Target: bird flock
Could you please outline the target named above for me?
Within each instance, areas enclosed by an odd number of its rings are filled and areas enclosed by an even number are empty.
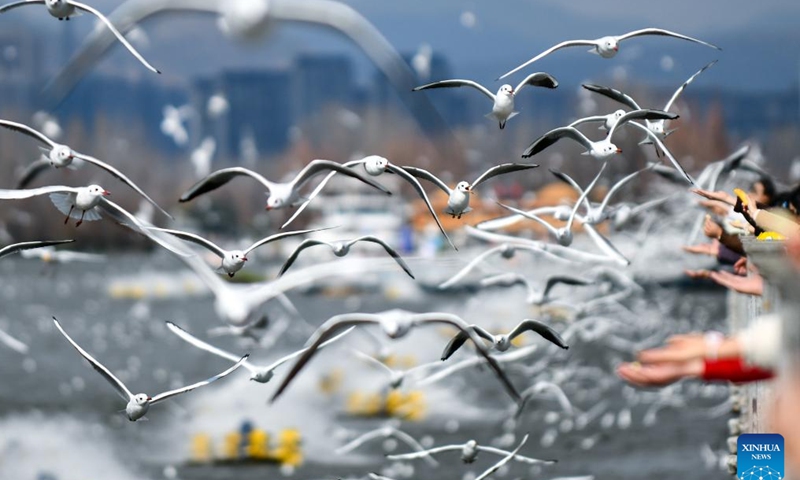
[[[430,287],[436,295],[467,289],[476,297],[483,290],[525,288],[525,303],[540,309],[540,318],[520,318],[513,328],[499,335],[492,324],[444,312],[411,312],[397,309],[378,313],[349,312],[332,316],[313,331],[304,348],[264,366],[253,364],[246,353],[230,353],[168,321],[166,329],[194,347],[232,362],[229,368],[205,380],[155,395],[135,394],[107,368],[69,336],[69,319],[52,320],[64,338],[126,401],[125,415],[131,422],[144,418],[151,405],[208,385],[244,367],[253,382],[268,383],[277,374],[280,382],[270,398],[273,403],[282,396],[320,350],[332,344],[347,344],[354,336],[351,331],[374,330],[383,335],[372,338],[380,348],[369,354],[351,346],[350,351],[355,359],[387,374],[386,389],[399,389],[410,381],[423,387],[485,364],[497,383],[489,390],[512,399],[512,407],[500,417],[514,422],[531,409],[532,398],[554,397],[562,408],[564,417],[584,426],[604,413],[607,407],[577,411],[560,385],[580,385],[588,368],[589,389],[604,389],[589,367],[564,370],[566,378],[539,379],[550,358],[570,348],[569,344],[598,338],[621,322],[622,302],[641,293],[641,288],[619,269],[631,262],[597,227],[606,222],[618,230],[638,216],[665,203],[670,196],[639,204],[611,202],[617,191],[650,171],[693,186],[695,182],[668,149],[668,122],[679,117],[669,110],[688,85],[716,62],[711,62],[687,79],[660,110],[643,108],[628,95],[614,88],[587,84],[583,88],[618,102],[627,108],[578,120],[540,135],[519,155],[532,158],[563,138],[579,143],[600,166],[591,183],[582,187],[568,174],[551,168],[552,177],[574,189],[579,199],[571,205],[555,205],[529,210],[499,204],[511,214],[462,228],[474,242],[488,242],[494,246],[472,258],[464,258],[438,218],[441,213],[460,220],[471,211],[470,199],[480,185],[500,175],[526,175],[540,165],[528,163],[503,163],[487,169],[472,182],[460,181],[452,188],[435,173],[416,166],[399,166],[376,154],[346,164],[322,159],[312,160],[289,181],[274,181],[246,167],[231,167],[210,172],[175,200],[189,202],[223,187],[242,176],[260,183],[266,194],[265,211],[297,208],[283,229],[320,195],[327,182],[336,175],[368,186],[384,195],[394,194],[376,179],[385,174],[403,179],[423,201],[462,269]],[[193,271],[214,295],[214,312],[228,334],[250,336],[256,328],[273,327],[261,310],[269,302],[279,302],[289,311],[297,312],[285,293],[321,280],[375,272],[396,273],[378,261],[334,261],[291,269],[310,247],[327,246],[336,257],[344,257],[367,242],[377,246],[413,280],[418,276],[390,243],[372,234],[329,242],[306,237],[289,256],[274,279],[247,285],[229,283],[223,276],[233,277],[250,262],[250,253],[266,244],[317,233],[334,227],[275,232],[242,249],[224,249],[198,233],[153,225],[109,199],[113,192],[99,185],[76,187],[51,185],[29,188],[48,169],[73,168],[82,161],[106,171],[151,204],[170,222],[174,218],[114,165],[55,142],[35,128],[13,121],[0,119],[0,126],[38,141],[43,156],[23,171],[14,189],[0,189],[0,200],[24,200],[45,195],[75,228],[105,218],[149,239]],[[505,444],[510,450],[484,445],[471,438],[457,445],[424,446],[392,423],[362,434],[335,450],[343,456],[373,439],[395,437],[404,443],[410,451],[386,457],[393,462],[424,460],[433,468],[446,451],[460,452],[463,463],[474,463],[481,453],[503,457],[476,478],[483,480],[511,461],[546,466],[555,462],[519,454],[529,436]],[[624,177],[611,188],[599,204],[589,199],[610,161],[623,152],[612,141],[623,129],[643,132],[642,145],[650,145],[672,165],[653,163]],[[517,86],[503,85],[494,93],[472,80],[444,79],[413,88],[414,93],[442,88],[472,87],[494,102],[487,116],[503,128],[516,114],[514,98],[526,85],[554,89],[560,85],[552,74],[536,72],[528,74]],[[390,343],[420,329],[431,333],[444,329],[449,337],[438,360],[403,371],[387,364]],[[646,35],[676,38],[719,49],[709,43],[666,30],[649,27],[622,35],[561,42],[498,78],[505,78],[525,69],[543,57],[570,46],[586,46],[601,58],[613,59],[622,42]],[[91,6],[69,0],[28,0],[0,7],[0,14],[28,4],[44,4],[50,16],[67,21],[84,11],[95,16],[149,71],[159,73],[132,47],[120,31],[130,31],[131,24],[118,25]],[[511,271],[503,262],[513,262],[518,253],[545,260],[582,274],[553,274],[541,284],[528,275]],[[502,234],[501,230],[527,220],[543,225],[554,243]],[[65,244],[73,240],[19,242],[0,249],[0,257]],[[243,16],[232,13],[240,2],[232,2],[223,8],[229,28],[244,32],[259,28],[260,16],[240,26]],[[574,312],[573,321],[559,332],[544,308],[548,307],[563,307]],[[435,211],[426,188],[428,182],[449,197],[442,212]],[[573,245],[578,224],[601,253],[582,250]],[[0,331],[0,341],[23,354],[28,347]],[[539,363],[525,363],[531,354],[551,346],[557,347]],[[501,269],[473,282],[476,270],[485,270],[487,263]],[[450,358],[467,345],[476,352],[456,362]],[[193,246],[219,257],[210,265]],[[632,349],[622,337],[613,338],[618,349]],[[514,380],[537,380],[521,391]],[[549,215],[565,224],[557,228],[542,217]],[[612,309],[618,318],[589,314]],[[578,289],[596,290],[579,302]],[[567,287],[572,294],[556,296],[554,291]],[[599,124],[599,128],[581,132],[580,127]],[[306,188],[318,179],[314,190],[304,193]],[[515,347],[523,338],[531,345]],[[286,363],[286,374],[279,370]]]

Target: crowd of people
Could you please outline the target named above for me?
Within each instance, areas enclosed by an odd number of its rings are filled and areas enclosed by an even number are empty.
[[[785,308],[762,315],[743,329],[727,334],[714,331],[674,335],[662,346],[638,352],[636,362],[620,364],[617,374],[626,381],[640,387],[659,387],[690,378],[706,381],[727,381],[738,383],[773,381],[774,388],[766,419],[769,432],[783,434],[785,441],[785,460],[790,471],[800,471],[800,428],[793,428],[800,425],[800,376],[792,363],[792,336],[787,334],[792,321],[791,299],[784,299]],[[771,177],[762,176],[750,185],[749,191],[735,190],[733,194],[723,191],[693,190],[701,199],[698,203],[707,210],[703,227],[707,242],[683,247],[689,253],[715,257],[718,269],[687,270],[685,274],[694,279],[709,279],[723,287],[742,294],[760,297],[764,295],[765,282],[753,262],[749,261],[741,239],[747,236],[756,236],[759,240],[779,242],[786,252],[786,263],[800,276],[800,185],[780,193]]]

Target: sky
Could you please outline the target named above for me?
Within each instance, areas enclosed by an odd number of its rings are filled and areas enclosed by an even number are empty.
[[[679,40],[661,37],[641,38],[625,41],[617,58],[607,60],[588,54],[580,47],[558,52],[532,66],[554,75],[563,83],[576,83],[592,79],[613,78],[619,80],[633,79],[665,86],[676,85],[712,59],[720,62],[702,78],[703,86],[752,91],[797,88],[800,69],[800,3],[796,0],[773,0],[757,2],[750,0],[672,0],[666,3],[635,0],[499,0],[345,0],[372,22],[400,52],[412,52],[425,42],[450,60],[455,75],[491,84],[496,77],[552,45],[567,39],[594,38],[652,26],[666,28],[720,45],[722,52]],[[365,65],[364,57],[339,36],[316,28],[294,25],[283,26],[255,44],[244,46],[221,35],[210,16],[175,14],[142,25],[149,38],[149,47],[142,48],[145,56],[165,72],[165,81],[212,73],[224,68],[256,68],[285,65],[299,52],[350,52]],[[86,16],[60,24],[37,5],[17,9],[0,16],[0,25],[26,25],[61,39],[66,28],[80,41],[94,25]],[[136,64],[119,48],[98,67],[117,72],[121,64],[134,69]],[[107,14],[122,2],[115,0],[95,0],[90,3]]]

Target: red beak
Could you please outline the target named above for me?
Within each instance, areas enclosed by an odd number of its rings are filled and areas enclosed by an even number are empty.
[[[112,194],[108,191],[104,190],[103,192],[103,196],[109,196]]]
[[[147,401],[152,401],[152,398],[148,396],[147,399]]]
[[[265,208],[265,210],[269,211],[270,209],[271,211],[271,208],[268,204]]]
[[[246,262],[247,261],[248,261],[247,257],[242,257],[242,261]]]
[[[612,49],[616,52],[617,50],[618,52],[619,47],[617,46]]]
[[[616,153],[618,154],[622,153],[622,149],[621,148],[617,148]]]

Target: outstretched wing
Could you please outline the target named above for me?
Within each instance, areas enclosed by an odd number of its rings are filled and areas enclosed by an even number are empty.
[[[561,127],[552,130],[546,133],[530,144],[522,154],[522,158],[528,158],[540,152],[563,138],[569,138],[581,144],[589,151],[592,147],[592,142],[584,135],[579,131],[573,127]]]
[[[511,75],[544,57],[560,49],[575,46],[597,46],[597,40],[570,40],[568,41],[562,42],[548,49],[508,72],[499,77],[498,81]]]
[[[414,177],[425,180],[431,182],[443,191],[448,195],[450,194],[451,190],[444,182],[434,175],[428,171],[421,168],[416,167],[404,166],[402,169]]]
[[[151,227],[150,230],[154,230],[164,232],[179,238],[199,245],[211,251],[221,258],[225,256],[226,251],[221,248],[212,242],[198,235],[188,232],[177,230],[160,228],[156,227]],[[239,358],[238,356],[233,361]]]
[[[249,253],[255,249],[266,244],[289,237],[311,233],[331,229],[337,227],[326,227],[322,228],[285,232],[269,236],[257,241],[245,250],[244,251],[245,255]]]
[[[480,184],[496,176],[515,172],[525,170],[536,168],[540,165],[536,164],[504,163],[506,164],[497,165],[491,168],[486,171],[473,182],[470,186],[471,190],[475,188]]]
[[[638,110],[641,108],[633,98],[626,94],[614,88],[601,86],[593,84],[583,84],[582,87],[587,90],[597,93],[629,107],[634,110]]]
[[[213,172],[203,179],[198,182],[180,197],[179,202],[186,202],[190,201],[198,196],[214,190],[224,185],[234,178],[241,176],[248,176],[260,182],[269,191],[271,187],[271,182],[259,174],[243,167],[231,167]]]
[[[567,349],[569,348],[561,336],[557,331],[545,324],[536,320],[530,319],[526,319],[519,323],[509,334],[509,339],[511,340],[523,333],[527,331],[532,331],[538,334],[550,342],[563,349]]]
[[[50,163],[49,158],[43,157],[28,165],[22,172],[15,188],[18,189],[23,189],[41,173],[50,168]]]
[[[5,5],[0,8],[0,13],[3,13],[12,9],[23,6],[29,4],[45,4],[45,0],[25,0]]]
[[[412,279],[415,278],[410,268],[399,254],[390,246],[385,241],[375,236],[369,235],[360,237],[349,242],[351,245],[361,241],[375,243],[383,247],[386,252],[391,256]]]
[[[153,397],[150,403],[155,404],[174,396],[188,392],[195,389],[212,383],[228,375],[242,366],[247,360],[250,354],[245,354],[241,359],[228,369],[214,376],[202,381],[177,389],[161,393]]]
[[[63,329],[57,319],[53,316],[54,324],[61,333],[78,352],[82,356],[90,363],[93,368],[105,378],[125,401],[129,401],[134,396],[127,387],[104,366],[78,345]]]
[[[161,72],[148,63],[143,57],[125,38],[107,18],[101,13],[99,11],[88,5],[70,0],[66,0],[69,4],[80,10],[88,12],[94,15],[101,20],[123,45],[147,68],[153,72],[160,74]]]
[[[325,242],[313,239],[306,239],[296,248],[282,266],[278,274],[279,277],[283,275],[291,266],[296,260],[302,251],[307,248],[318,245],[330,245]]]
[[[334,171],[340,174],[354,178],[387,194],[391,195],[391,192],[382,185],[373,180],[342,164],[328,160],[322,160],[318,159],[312,161],[301,170],[291,183],[296,188],[300,188],[309,180],[317,175],[325,172]]]
[[[58,145],[43,134],[28,126],[20,123],[4,120],[0,120],[0,127],[4,127],[27,135],[52,148],[56,147]],[[7,8],[5,7],[0,8],[0,13],[2,13],[2,8]]]
[[[607,138],[611,139],[618,128],[633,120],[673,120],[679,117],[679,115],[658,110],[646,109],[641,109],[628,112],[619,119],[609,132]]]
[[[6,246],[0,250],[0,258],[7,256],[20,251],[64,244],[73,242],[76,240],[56,240],[54,241],[39,241],[23,242]]]
[[[519,83],[514,91],[516,93],[522,88],[527,85],[547,88],[554,89],[558,87],[558,82],[552,75],[542,72],[536,72],[526,77],[523,81]]]
[[[485,87],[471,80],[455,79],[447,80],[435,82],[420,86],[414,88],[412,91],[418,91],[430,89],[447,88],[470,87],[475,88],[488,97],[493,101],[495,101],[495,95]]]
[[[649,35],[668,36],[685,40],[704,45],[718,50],[722,50],[721,48],[707,42],[698,39],[674,32],[658,28],[646,28],[644,29],[636,30],[617,37],[617,40],[620,41],[639,36]]]
[[[284,363],[305,353],[309,348],[305,348],[292,353],[281,358],[277,360],[268,366],[267,369],[272,370],[276,368]],[[329,345],[339,340],[351,332],[355,327],[350,327],[345,331],[320,344],[317,350],[324,348]]]
[[[527,433],[514,451],[507,453],[509,454],[494,465],[488,469],[474,480],[483,480],[488,477],[494,473],[511,460],[512,460],[525,444],[529,436]]]
[[[37,196],[55,193],[61,193],[65,194],[72,193],[78,193],[79,189],[65,186],[47,186],[39,188],[18,190],[0,189],[0,200],[14,200],[31,198]]]
[[[212,354],[231,361],[236,362],[240,360],[241,356],[231,353],[209,344],[201,340],[190,334],[172,322],[167,321],[166,324],[169,330],[183,340],[199,349],[203,350]],[[250,362],[245,362],[241,365],[252,372],[254,369]]]
[[[663,109],[665,111],[669,111],[673,104],[683,91],[693,80],[707,69],[714,65],[718,60],[714,60],[706,65],[690,77],[674,92],[672,96],[666,104]]]

